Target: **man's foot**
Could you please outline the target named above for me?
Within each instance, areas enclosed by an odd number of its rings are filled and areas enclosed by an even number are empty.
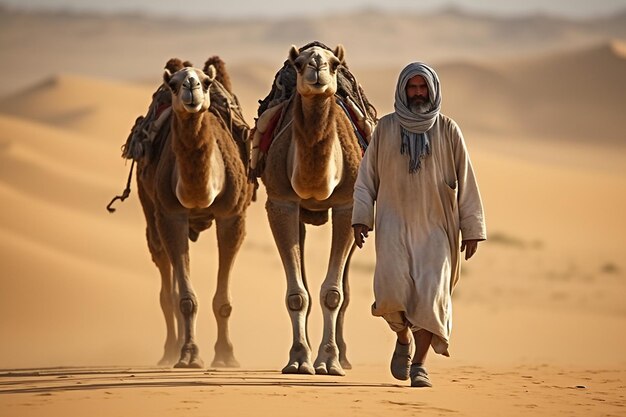
[[[411,363],[414,347],[413,339],[411,339],[409,344],[404,345],[396,341],[395,349],[391,360],[390,369],[393,376],[399,380],[409,380]]]
[[[429,379],[428,374],[426,370],[422,365],[418,364],[411,364],[410,369],[411,387],[432,387],[432,384]]]

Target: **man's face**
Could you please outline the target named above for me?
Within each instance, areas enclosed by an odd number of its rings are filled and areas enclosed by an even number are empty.
[[[429,95],[428,86],[424,78],[420,75],[416,75],[409,80],[406,86],[407,101],[410,109],[416,113],[423,113],[430,110]]]

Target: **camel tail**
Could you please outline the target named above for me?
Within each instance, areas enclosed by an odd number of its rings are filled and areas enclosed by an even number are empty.
[[[211,64],[215,67],[216,71],[216,78],[224,87],[230,94],[233,94],[232,89],[232,84],[229,76],[226,70],[224,61],[218,56],[213,56],[208,58],[204,65],[203,71],[206,72]]]

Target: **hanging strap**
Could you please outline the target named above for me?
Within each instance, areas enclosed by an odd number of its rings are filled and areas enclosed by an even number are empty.
[[[358,141],[360,148],[361,146],[362,153],[364,153],[368,146],[368,143],[365,138],[363,133],[355,121],[351,112],[344,103],[340,97],[336,96],[336,101],[338,105],[342,108],[351,124]]]
[[[135,163],[134,159],[131,164],[131,166],[126,185],[126,187],[123,192],[122,195],[115,196],[106,207],[109,213],[113,213],[117,210],[116,209],[112,207],[113,203],[118,199],[123,202],[130,194],[131,188],[130,190],[130,185],[132,178],[133,171]]]

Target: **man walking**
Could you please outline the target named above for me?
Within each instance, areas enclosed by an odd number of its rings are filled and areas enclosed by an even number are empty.
[[[360,167],[354,190],[354,204],[352,220],[356,245],[361,248],[370,230],[376,231],[376,266],[374,278],[375,302],[372,307],[372,315],[383,317],[398,336],[391,363],[391,371],[394,377],[401,380],[411,379],[411,387],[432,387],[424,364],[430,345],[436,353],[447,356],[452,320],[451,293],[459,278],[460,252],[465,252],[465,260],[471,258],[477,250],[478,242],[487,239],[481,199],[467,149],[459,127],[452,119],[440,113],[441,95],[438,76],[433,69],[422,63],[411,63],[401,71],[396,88],[394,112],[380,119]]]

